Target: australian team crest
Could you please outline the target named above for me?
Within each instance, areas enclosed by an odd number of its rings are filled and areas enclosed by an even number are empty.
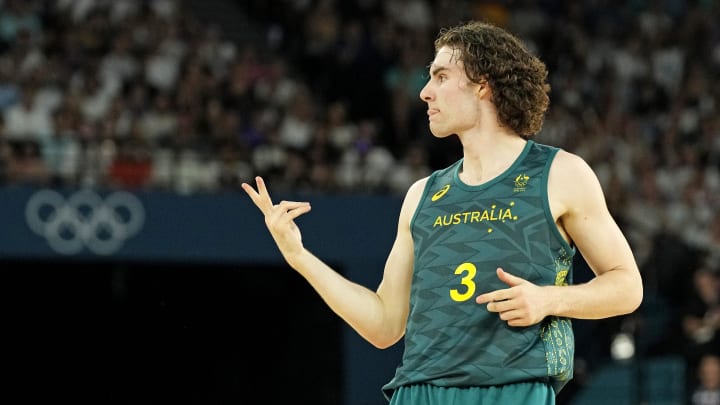
[[[525,191],[530,178],[529,176],[524,173],[521,173],[516,176],[514,180],[514,192],[521,192]]]

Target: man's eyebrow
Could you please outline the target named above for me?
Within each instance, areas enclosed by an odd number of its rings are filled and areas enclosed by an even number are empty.
[[[433,65],[432,64],[428,67],[431,69],[430,74],[431,76],[435,76],[436,75],[442,71],[448,70],[449,69],[445,66],[443,66]]]

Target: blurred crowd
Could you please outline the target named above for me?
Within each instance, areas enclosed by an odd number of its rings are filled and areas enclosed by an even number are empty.
[[[701,384],[694,371],[717,368],[720,340],[720,55],[720,2],[710,0],[636,0],[627,2],[539,0],[488,1],[412,0],[247,0],[233,3],[251,24],[256,40],[233,41],[221,25],[200,21],[181,0],[0,0],[0,185],[30,184],[58,187],[111,187],[169,191],[182,194],[237,191],[241,182],[262,174],[274,189],[326,193],[383,193],[401,196],[413,181],[457,160],[460,149],[454,140],[436,141],[428,131],[425,107],[417,95],[427,79],[427,65],[433,56],[432,41],[440,27],[472,19],[490,20],[518,34],[549,65],[552,103],[538,141],[562,147],[583,156],[598,173],[610,208],[627,234],[641,266],[650,296],[657,293],[656,306],[626,322],[644,341],[646,354],[679,353],[688,359],[690,381]]]

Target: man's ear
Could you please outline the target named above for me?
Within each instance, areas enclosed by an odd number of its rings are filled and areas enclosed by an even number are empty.
[[[486,98],[491,96],[492,95],[492,91],[487,80],[483,79],[479,84],[477,88],[478,95],[482,98]]]

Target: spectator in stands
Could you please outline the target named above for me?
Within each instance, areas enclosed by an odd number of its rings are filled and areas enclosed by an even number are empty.
[[[686,306],[683,310],[682,325],[685,338],[685,351],[690,367],[694,369],[704,354],[720,351],[720,277],[710,268],[704,266],[697,269],[692,276],[692,284],[690,292],[686,298]]]
[[[153,168],[152,156],[148,142],[143,137],[139,136],[139,130],[136,130],[133,136],[122,140],[117,143],[117,151],[114,155],[108,169],[106,181],[108,185],[119,188],[132,189],[136,190],[147,188],[151,186],[150,182],[152,178]],[[105,142],[113,142],[106,138]]]
[[[699,364],[696,369],[697,373],[697,381],[691,392],[690,399],[691,405],[720,405],[720,354],[706,354],[701,357]]]
[[[27,141],[31,141],[36,143],[40,143],[49,136],[53,131],[52,115],[50,110],[46,109],[36,103],[37,89],[33,83],[23,82],[21,86],[21,92],[19,102],[7,108],[4,113],[4,119],[5,123],[4,130],[8,140]]]
[[[24,0],[7,0],[0,11],[0,40],[7,44],[14,42],[19,35],[30,35],[35,42],[42,37],[42,21],[39,14],[40,10],[40,5],[38,1]]]
[[[12,143],[12,157],[8,160],[7,175],[11,184],[18,184],[42,186],[48,185],[52,177],[50,172],[42,156],[40,146],[38,142],[31,140],[19,140]]]

